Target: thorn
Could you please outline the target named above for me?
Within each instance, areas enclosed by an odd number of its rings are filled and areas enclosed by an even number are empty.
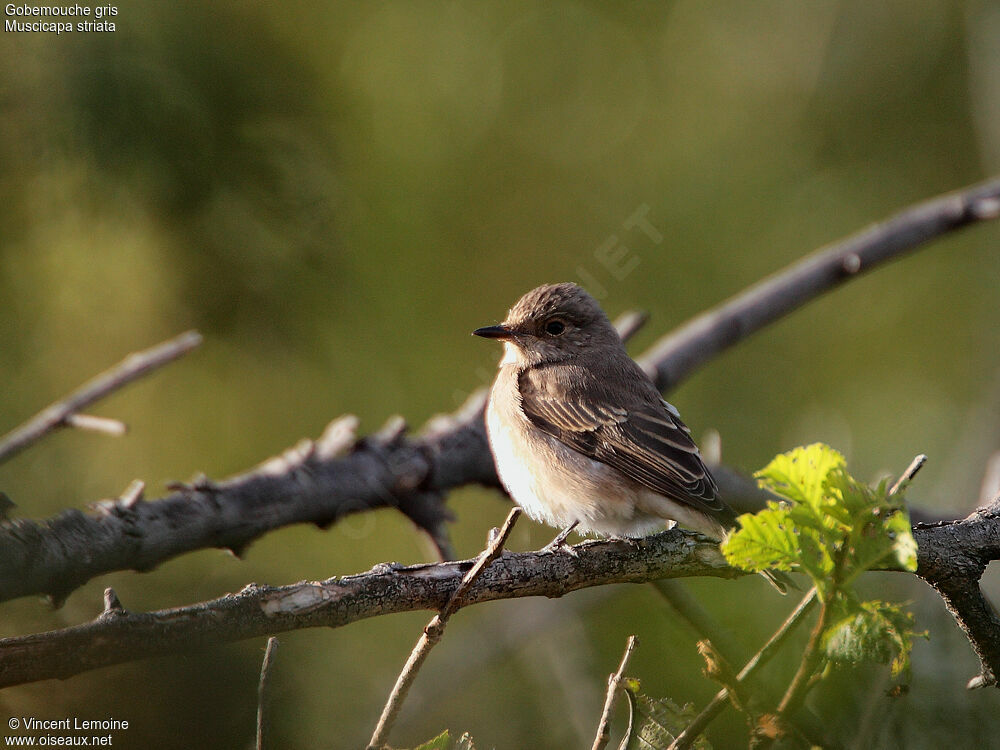
[[[102,613],[102,617],[112,616],[125,614],[126,612],[117,595],[113,588],[107,587],[104,591],[104,609]]]
[[[384,445],[392,445],[399,441],[408,428],[406,421],[402,416],[394,415],[388,419],[384,426],[378,430],[373,437],[380,443]]]
[[[117,499],[104,499],[87,503],[87,507],[99,516],[109,516],[113,514],[117,506]]]
[[[129,510],[142,501],[145,488],[145,484],[142,480],[136,479],[131,482],[118,499],[118,505],[124,509]]]
[[[983,674],[979,674],[969,680],[966,686],[967,690],[973,690],[991,686],[996,684],[996,678],[991,676],[987,676]]]
[[[127,425],[122,421],[115,419],[82,414],[71,414],[64,419],[64,424],[74,428],[88,431],[99,432],[110,436],[117,437],[125,435],[128,431]]]
[[[316,442],[316,455],[321,460],[329,460],[346,453],[355,442],[357,429],[359,425],[359,419],[355,415],[346,414],[330,422]]]
[[[927,456],[924,454],[918,454],[899,478],[892,486],[889,492],[890,497],[904,490],[927,461]]]
[[[217,485],[204,474],[199,472],[192,480],[191,487],[197,491],[214,493],[218,489]]]

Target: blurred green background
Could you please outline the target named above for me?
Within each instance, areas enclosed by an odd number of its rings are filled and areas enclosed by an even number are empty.
[[[136,477],[157,497],[166,481],[239,472],[351,411],[369,432],[397,413],[417,427],[488,381],[500,352],[468,332],[500,319],[519,294],[545,281],[576,280],[589,286],[612,316],[637,307],[653,315],[631,350],[809,252],[915,201],[979,180],[1000,169],[1000,5],[994,2],[501,2],[138,1],[119,6],[115,34],[5,34],[0,49],[0,430],[9,429],[127,353],[194,326],[207,337],[200,350],[102,403],[94,412],[127,420],[132,432],[122,440],[64,431],[0,467],[0,484],[23,517],[41,518],[119,493]],[[921,506],[963,516],[976,505],[986,461],[1000,446],[1000,228],[984,225],[951,237],[825,297],[724,355],[670,396],[696,434],[718,429],[726,462],[753,471],[783,449],[822,439],[844,452],[859,478],[900,472],[919,451],[931,456],[910,494]],[[650,588],[621,586],[549,600],[498,603],[462,611],[420,675],[391,738],[411,746],[448,727],[497,748],[590,746],[606,682],[630,632],[642,640],[630,667],[648,693],[703,704],[711,695],[688,632]],[[14,716],[126,719],[115,748],[245,748],[252,740],[262,640],[4,690],[0,710]],[[213,549],[185,556],[146,574],[120,573],[91,581],[56,611],[34,598],[4,604],[2,636],[83,623],[100,611],[102,588],[113,585],[128,609],[158,609],[220,596],[251,581],[279,584],[361,571],[380,561],[429,560],[429,548],[403,517],[388,511],[350,519],[326,532],[308,526],[280,530],[253,545],[242,562]],[[932,640],[916,645],[911,693],[890,700],[883,669],[851,670],[821,686],[811,704],[846,747],[1000,747],[997,691],[964,692],[977,663],[938,599],[918,581],[882,573],[864,584],[875,597],[909,599]],[[273,676],[277,748],[362,747],[427,612],[283,635]],[[748,580],[690,582],[690,588],[748,650],[757,648],[793,604]],[[508,509],[495,492],[468,488],[450,496],[458,551],[472,556]],[[730,713],[709,734],[720,748],[743,744],[743,724]],[[516,550],[538,547],[553,533],[524,520],[510,543]],[[627,226],[639,210],[653,229]]]

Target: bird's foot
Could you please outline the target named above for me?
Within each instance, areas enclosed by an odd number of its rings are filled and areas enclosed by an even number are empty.
[[[578,554],[574,548],[565,541],[579,523],[574,521],[571,525],[564,529],[548,544],[539,551],[543,554],[553,554],[559,551],[563,551],[574,557],[578,557]]]

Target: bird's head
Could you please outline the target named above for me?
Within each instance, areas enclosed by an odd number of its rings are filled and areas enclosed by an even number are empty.
[[[581,287],[571,282],[537,287],[520,298],[510,310],[502,324],[475,329],[474,335],[502,340],[505,345],[506,354],[502,363],[531,364],[562,362],[607,345],[622,346],[618,334],[596,300]]]

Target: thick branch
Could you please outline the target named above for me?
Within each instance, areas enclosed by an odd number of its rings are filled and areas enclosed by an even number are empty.
[[[97,518],[72,509],[44,522],[18,520],[0,529],[0,601],[30,594],[47,593],[57,602],[90,578],[119,569],[147,570],[177,555],[208,547],[231,548],[237,555],[253,540],[270,530],[294,523],[315,523],[323,528],[348,514],[395,506],[431,535],[438,547],[447,554],[443,492],[468,483],[499,487],[481,419],[486,392],[475,393],[457,413],[433,420],[419,438],[407,439],[401,420],[371,438],[354,441],[354,418],[338,419],[318,442],[306,441],[251,471],[218,483],[201,481],[156,501],[103,504]],[[667,390],[724,349],[826,291],[933,238],[979,220],[994,218],[1000,213],[1000,180],[929,201],[794,265],[720,307],[702,315],[658,343],[640,359],[662,389]],[[729,502],[741,506],[729,487],[722,488]]]
[[[981,590],[979,583],[989,561],[1000,559],[1000,497],[990,507],[976,511],[966,519],[952,523],[914,528],[914,535],[918,545],[918,575],[933,587],[940,594],[949,610],[968,638],[981,662],[981,674],[970,682],[970,687],[994,685],[1000,672],[1000,618]]]
[[[88,670],[139,659],[308,627],[337,627],[370,617],[415,610],[441,610],[475,561],[467,561],[406,566],[382,564],[363,574],[277,587],[250,584],[238,593],[191,606],[148,613],[126,612],[111,591],[103,613],[92,622],[60,630],[0,640],[0,687],[53,678],[65,678]],[[740,577],[744,572],[728,567],[715,543],[691,532],[675,529],[635,542],[587,541],[572,548],[578,554],[529,552],[505,553],[488,568],[463,597],[463,605],[528,596],[560,597],[578,589],[615,583],[643,583],[660,579],[703,575],[727,578]],[[977,612],[990,606],[961,579],[966,575],[975,583],[989,559],[1000,559],[1000,510],[996,507],[955,523],[915,529],[918,545],[918,575],[953,598],[946,600],[983,660],[985,676],[1000,670],[1000,626],[995,617],[980,619]]]
[[[439,610],[445,606],[475,561],[468,561],[405,566],[382,564],[363,574],[277,587],[250,584],[238,593],[195,605],[148,613],[133,613],[114,606],[90,623],[55,631],[0,640],[0,687],[53,678],[64,678],[92,669],[151,656],[185,651],[243,639],[312,627],[337,627],[370,617],[415,610]],[[700,575],[733,578],[744,574],[727,566],[715,543],[689,531],[671,530],[634,543],[588,541],[574,547],[577,555],[562,553],[505,553],[484,570],[463,596],[462,606],[495,600],[529,596],[559,597],[582,588],[613,583],[643,583],[662,578]]]

